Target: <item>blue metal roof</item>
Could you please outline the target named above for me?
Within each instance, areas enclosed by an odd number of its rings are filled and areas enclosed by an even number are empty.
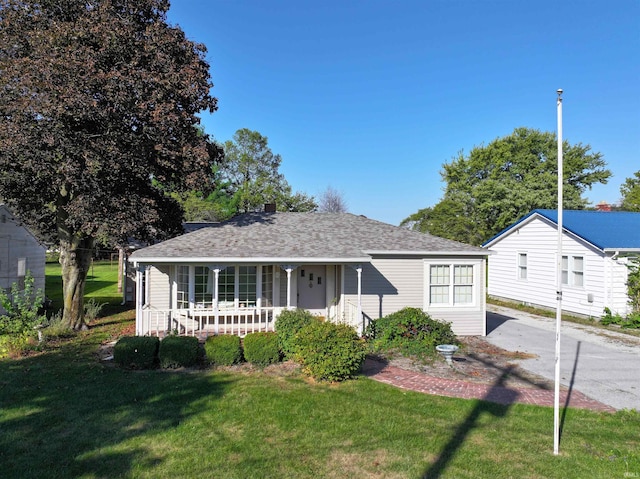
[[[602,250],[640,250],[640,213],[634,212],[574,210],[563,210],[563,229],[572,233]],[[536,209],[511,226],[502,231],[485,243],[486,245],[536,214],[541,216],[557,224],[557,210],[545,209]]]

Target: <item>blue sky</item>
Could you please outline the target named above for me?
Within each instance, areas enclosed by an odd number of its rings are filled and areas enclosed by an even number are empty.
[[[229,0],[174,0],[168,15],[169,22],[180,25],[190,39],[206,44],[219,111],[201,116],[207,132],[221,142],[231,139],[236,130],[246,127],[268,137],[271,149],[283,157],[281,171],[293,188],[318,197],[329,185],[342,193],[350,212],[393,224],[424,207],[436,205],[442,195],[441,166],[458,154],[511,133],[518,126],[556,132],[556,89],[563,88],[563,137],[571,143],[587,144],[602,153],[613,175],[607,185],[597,186],[585,194],[592,203],[619,201],[619,186],[640,167],[640,1],[523,1],[461,0],[385,1]]]

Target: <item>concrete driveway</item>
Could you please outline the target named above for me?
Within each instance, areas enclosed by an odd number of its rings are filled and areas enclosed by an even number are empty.
[[[579,391],[592,398],[617,409],[636,409],[640,411],[640,338],[587,326],[563,322],[561,332],[560,376],[562,385]],[[487,340],[492,344],[511,351],[519,351],[537,355],[534,359],[518,360],[517,363],[523,368],[553,381],[555,377],[555,319],[538,316],[503,307],[488,305],[487,322]]]

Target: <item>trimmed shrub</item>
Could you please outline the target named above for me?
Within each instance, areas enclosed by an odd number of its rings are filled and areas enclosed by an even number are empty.
[[[114,350],[114,361],[122,367],[136,369],[145,369],[152,368],[156,363],[159,346],[159,340],[157,337],[141,336],[124,336],[119,339],[115,345]]]
[[[420,309],[407,307],[382,318],[373,321],[367,329],[366,336],[371,340],[374,351],[385,351],[397,349],[404,354],[420,356],[432,356],[436,355],[435,346],[442,344],[460,344],[451,329],[450,323],[436,320]]]
[[[245,359],[249,362],[259,367],[264,367],[280,361],[281,357],[279,345],[279,340],[277,334],[272,332],[255,332],[246,335],[243,342]]]
[[[199,343],[198,338],[190,336],[177,336],[171,335],[164,338],[160,343],[158,354],[161,368],[168,368],[188,367],[197,363],[199,350]]]
[[[348,325],[314,321],[300,330],[296,337],[297,350],[296,355],[306,373],[318,380],[339,381],[353,377],[360,369],[364,361],[366,353],[366,347],[364,341],[359,338],[355,330]]]
[[[215,335],[207,338],[204,346],[207,359],[209,362],[218,365],[228,366],[242,362],[242,351],[240,337],[233,335]]]
[[[275,326],[275,331],[277,332],[280,348],[285,356],[289,358],[295,354],[295,336],[302,328],[317,320],[309,311],[302,309],[296,309],[292,310],[285,310],[281,312],[276,321]]]

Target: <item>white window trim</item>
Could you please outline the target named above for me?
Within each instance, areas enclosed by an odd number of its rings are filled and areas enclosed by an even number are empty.
[[[460,258],[461,259],[424,260],[424,268],[423,272],[424,278],[424,297],[423,302],[425,311],[443,309],[464,309],[477,308],[480,300],[480,294],[481,280],[479,276],[481,273],[481,260],[467,260]],[[442,266],[446,265],[450,266],[449,303],[442,303],[430,304],[430,274],[431,266]],[[454,304],[454,266],[471,266],[473,275],[472,294],[472,301],[468,303],[458,304]]]
[[[189,309],[197,308],[195,301],[195,270],[196,266],[201,266],[208,267],[210,276],[208,280],[213,281],[213,269],[208,265],[183,265],[178,264],[173,267],[173,279],[171,287],[172,293],[172,299],[171,303],[173,309],[177,309],[178,283],[178,271],[180,266],[188,266],[188,289],[187,293],[189,305]],[[246,264],[231,264],[224,266],[227,268],[234,267],[234,309],[239,309],[240,305],[239,292],[239,271],[241,266],[256,266],[256,305],[248,308],[260,308],[262,296],[262,265]],[[272,303],[275,303],[275,291],[272,291]],[[214,301],[218,294],[216,291],[214,297]],[[264,267],[272,267],[270,264]],[[272,268],[272,275],[274,270]]]
[[[528,281],[529,268],[528,267],[529,261],[528,252],[518,251],[516,259],[516,277],[517,281],[524,282]],[[521,259],[524,255],[525,263],[523,266],[521,263]],[[525,275],[523,279],[520,272],[524,270]]]
[[[586,268],[586,256],[583,254],[563,254],[563,259],[567,257],[567,280],[565,283],[563,279],[563,286],[568,287],[584,290],[585,288],[585,282],[586,276],[585,272]],[[576,258],[581,258],[582,262],[582,270],[575,270],[575,262]],[[581,273],[582,280],[582,284],[577,285],[575,280],[577,271]],[[565,272],[564,268],[562,271]]]

